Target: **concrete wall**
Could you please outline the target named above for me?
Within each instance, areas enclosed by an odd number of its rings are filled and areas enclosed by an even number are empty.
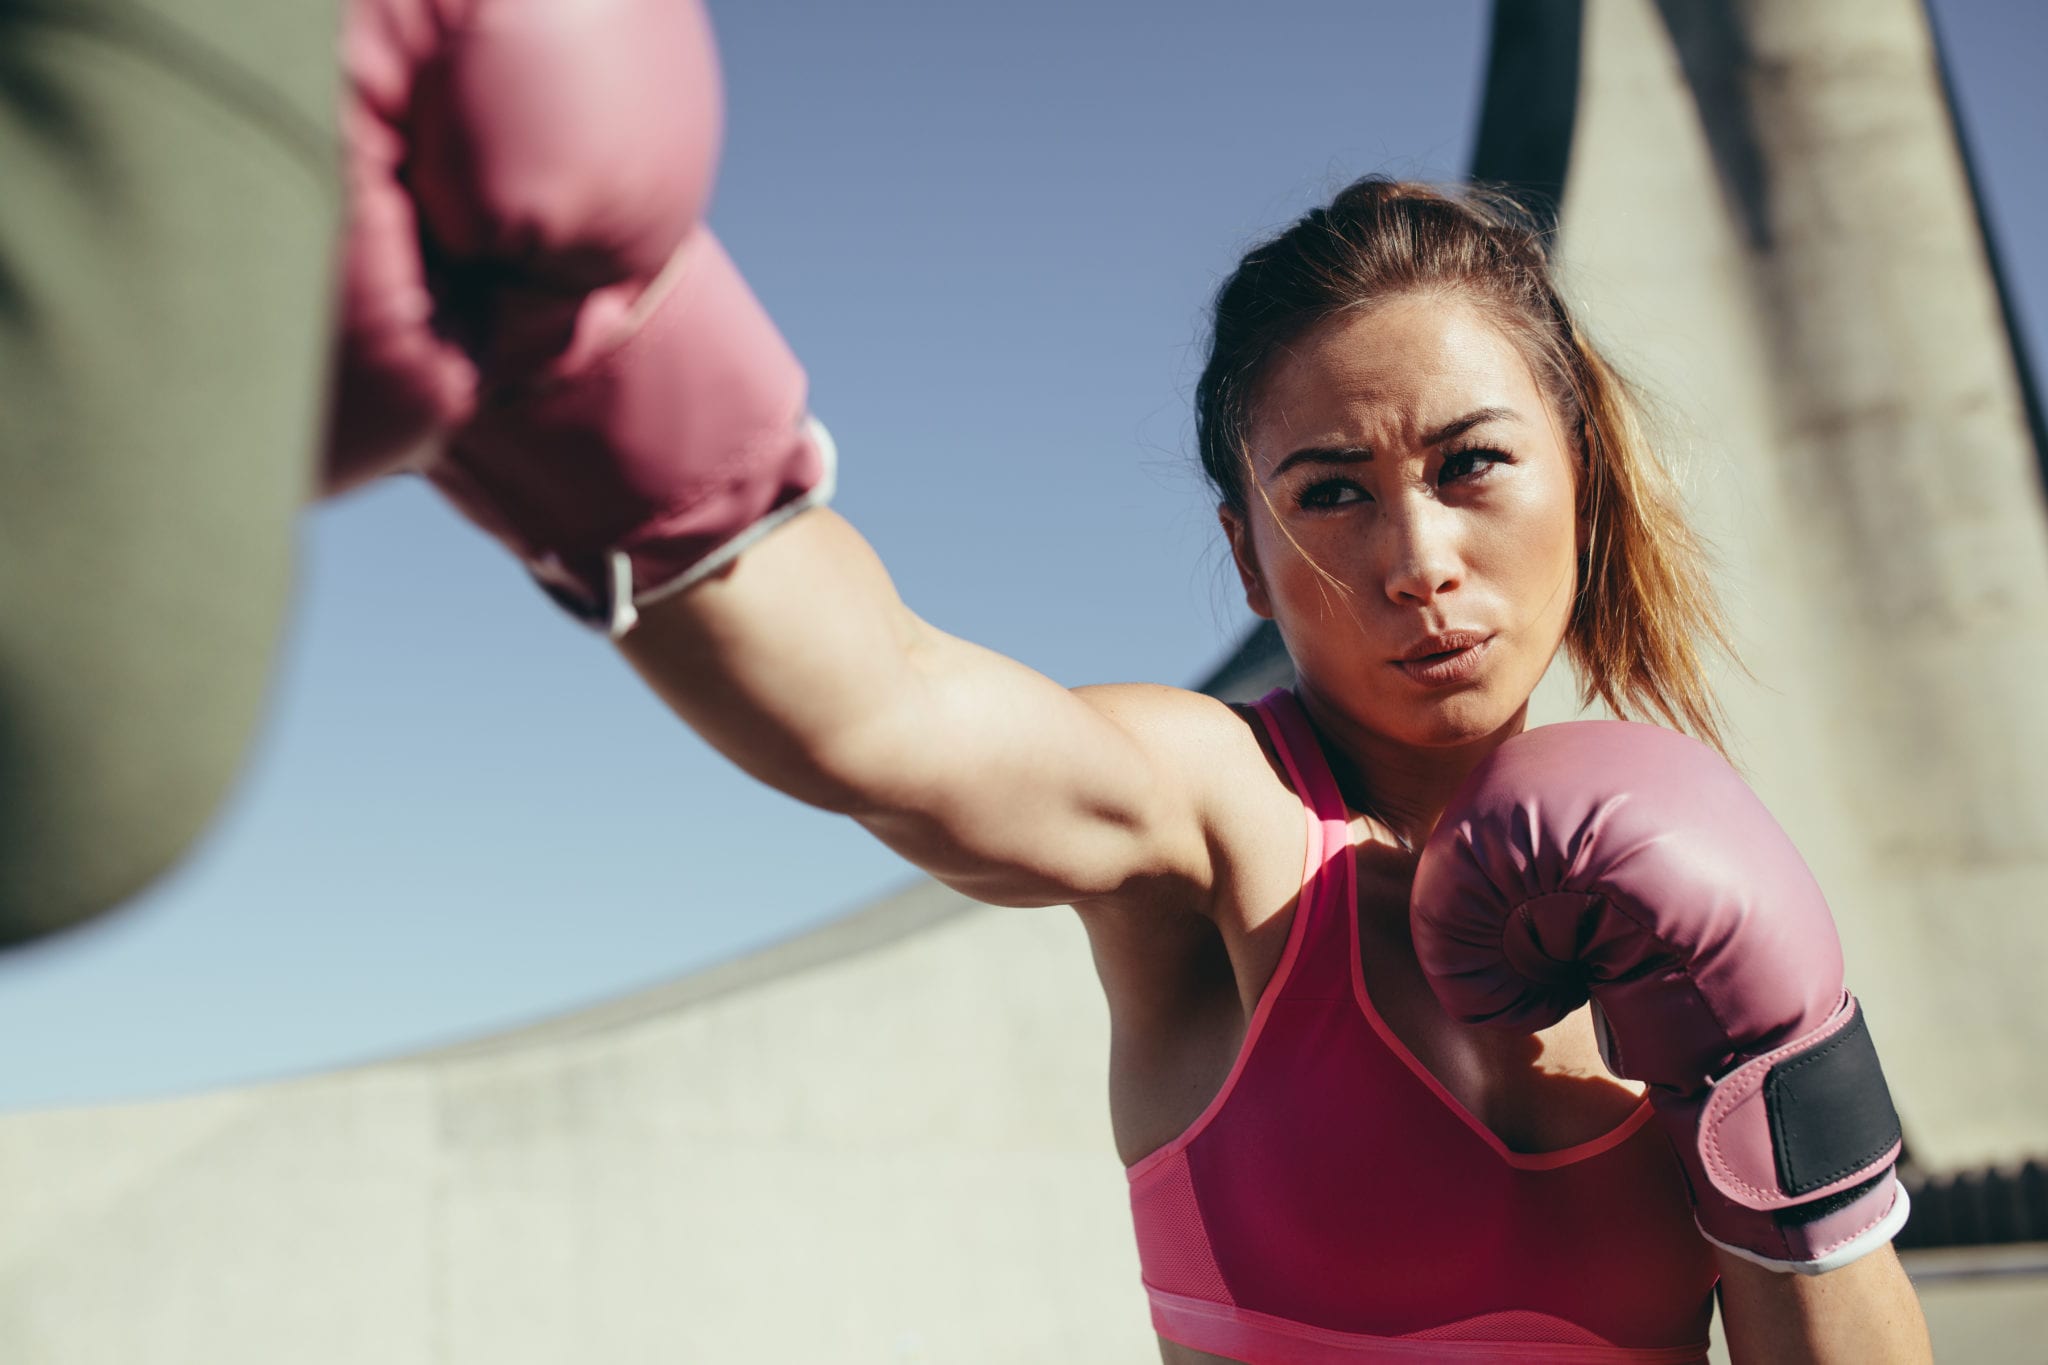
[[[834,1365],[1134,1365],[1156,1359],[1103,1098],[1106,1022],[1078,923],[1065,911],[993,910],[926,886],[789,945],[648,994],[474,1046],[293,1082],[141,1105],[6,1117],[0,1136],[0,1362],[31,1365],[556,1365],[569,1361]],[[1979,1365],[2039,1365],[2037,1324],[2048,1320],[2048,1257],[2021,1250],[1912,1257],[1941,1358]]]
[[[1751,678],[1721,674],[1739,761],[1798,842],[1828,893],[1918,1160],[1936,1169],[1987,1164],[2048,1150],[2048,1093],[2037,1083],[2048,1034],[2040,964],[2048,959],[2048,706],[2048,521],[2017,374],[1921,6],[1914,0],[1803,0],[1797,5],[1596,0],[1587,6],[1578,121],[1561,216],[1565,273],[1595,332],[1659,402],[1698,514],[1722,561],[1721,579]],[[1576,710],[1562,665],[1546,680],[1537,720]]]
[[[1132,1362],[1155,1356],[1104,1098],[1108,1027],[1080,927],[1068,911],[986,910],[929,886],[798,943],[676,987],[489,1044],[290,1083],[130,1107],[12,1117],[0,1122],[0,1357],[12,1365],[539,1365],[573,1362]]]

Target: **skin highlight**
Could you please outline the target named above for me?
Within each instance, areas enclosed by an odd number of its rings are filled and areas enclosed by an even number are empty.
[[[1476,762],[1525,726],[1528,697],[1558,652],[1575,598],[1581,533],[1576,507],[1579,458],[1520,351],[1474,304],[1455,297],[1413,294],[1327,320],[1276,357],[1261,379],[1249,433],[1246,507],[1219,509],[1252,610],[1276,622],[1297,666],[1299,692],[1313,719],[1344,757],[1346,795],[1388,821],[1408,844],[1419,847],[1451,789]],[[1483,656],[1471,678],[1447,684],[1416,680],[1395,662],[1419,641],[1453,630],[1484,636]]]

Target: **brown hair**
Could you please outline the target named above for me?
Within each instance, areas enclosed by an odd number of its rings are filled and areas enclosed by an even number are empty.
[[[1685,519],[1675,487],[1649,446],[1637,396],[1579,328],[1552,282],[1545,232],[1507,196],[1480,189],[1455,191],[1368,176],[1245,256],[1217,294],[1209,358],[1197,388],[1197,432],[1203,470],[1224,503],[1241,514],[1245,510],[1246,433],[1257,386],[1272,355],[1325,319],[1417,292],[1455,294],[1479,304],[1521,349],[1580,458],[1576,508],[1587,535],[1565,644],[1587,704],[1597,697],[1619,716],[1656,716],[1721,748],[1718,710],[1701,663],[1703,644],[1734,654],[1708,575],[1705,548]]]

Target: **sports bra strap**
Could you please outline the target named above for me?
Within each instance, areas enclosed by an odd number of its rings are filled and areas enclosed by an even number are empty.
[[[1350,815],[1312,726],[1301,703],[1291,690],[1280,688],[1270,692],[1254,705],[1266,720],[1269,733],[1298,794],[1322,821],[1348,826]]]
[[[1255,706],[1302,806],[1309,842],[1288,950],[1267,991],[1277,998],[1350,1001],[1352,994],[1353,923],[1355,894],[1350,854],[1350,816],[1313,729],[1298,699],[1284,688],[1267,694]]]

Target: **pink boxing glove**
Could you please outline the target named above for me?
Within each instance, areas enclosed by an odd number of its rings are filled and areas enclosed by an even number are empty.
[[[1901,1128],[1858,1003],[1844,989],[1840,943],[1820,889],[1789,839],[1733,769],[1709,747],[1669,730],[1617,721],[1545,725],[1507,741],[1462,783],[1421,854],[1411,896],[1411,925],[1420,962],[1445,1010],[1462,1021],[1530,1031],[1551,1025],[1591,998],[1605,1058],[1616,1074],[1647,1082],[1652,1105],[1685,1167],[1701,1232],[1725,1250],[1775,1270],[1814,1274],[1846,1264],[1888,1242],[1905,1222],[1909,1203],[1893,1172],[1901,1147]]]
[[[720,85],[708,22],[696,0],[350,0],[343,41],[349,218],[343,261],[342,332],[325,483],[332,492],[400,467],[423,471],[473,520],[506,543],[565,608],[620,635],[634,623],[637,607],[704,578],[769,527],[830,496],[833,452],[821,426],[806,419],[804,373],[702,220],[719,141]]]

